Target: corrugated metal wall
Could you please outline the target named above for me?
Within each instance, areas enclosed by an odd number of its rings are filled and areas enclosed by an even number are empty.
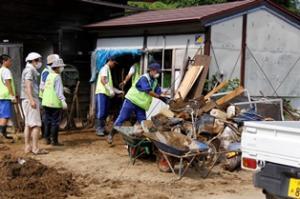
[[[275,91],[280,96],[300,96],[300,80],[299,76],[300,72],[300,30],[276,16],[264,10],[260,10],[250,14],[248,14],[247,39],[247,46],[245,84],[252,95],[260,95],[260,92],[267,96],[276,96]]]

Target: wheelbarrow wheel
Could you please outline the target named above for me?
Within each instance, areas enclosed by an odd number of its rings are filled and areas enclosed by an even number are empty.
[[[157,158],[157,165],[160,171],[163,172],[168,173],[172,172],[172,171],[167,161],[159,151]],[[170,163],[172,166],[173,168],[174,164],[171,158],[169,158]]]
[[[212,142],[208,143],[209,148],[208,153],[208,155],[199,157],[192,163],[193,165],[203,178],[206,178],[209,174],[211,170],[215,165],[218,160],[219,155],[218,157],[217,152],[218,152],[217,147],[219,146],[215,145],[219,143],[216,141],[217,142]]]

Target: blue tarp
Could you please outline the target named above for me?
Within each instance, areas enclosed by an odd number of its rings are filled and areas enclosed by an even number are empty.
[[[97,77],[97,74],[100,70],[105,64],[109,58],[109,57],[114,56],[118,57],[127,56],[132,56],[132,58],[137,57],[135,56],[140,56],[142,55],[142,51],[139,49],[100,49],[102,50],[97,50],[93,53],[92,58],[91,64],[92,78],[91,76],[90,82],[92,82],[96,81]]]

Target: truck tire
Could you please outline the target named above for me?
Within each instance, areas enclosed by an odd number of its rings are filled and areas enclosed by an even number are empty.
[[[277,196],[276,196],[267,192],[265,192],[266,199],[288,199],[283,197]]]

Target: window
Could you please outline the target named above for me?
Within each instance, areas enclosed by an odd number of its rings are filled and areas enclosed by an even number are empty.
[[[160,84],[162,88],[168,89],[172,87],[172,68],[173,50],[171,49],[168,49],[164,50],[157,50],[148,52],[148,65],[154,62],[160,63],[162,71],[159,80],[159,84]]]

